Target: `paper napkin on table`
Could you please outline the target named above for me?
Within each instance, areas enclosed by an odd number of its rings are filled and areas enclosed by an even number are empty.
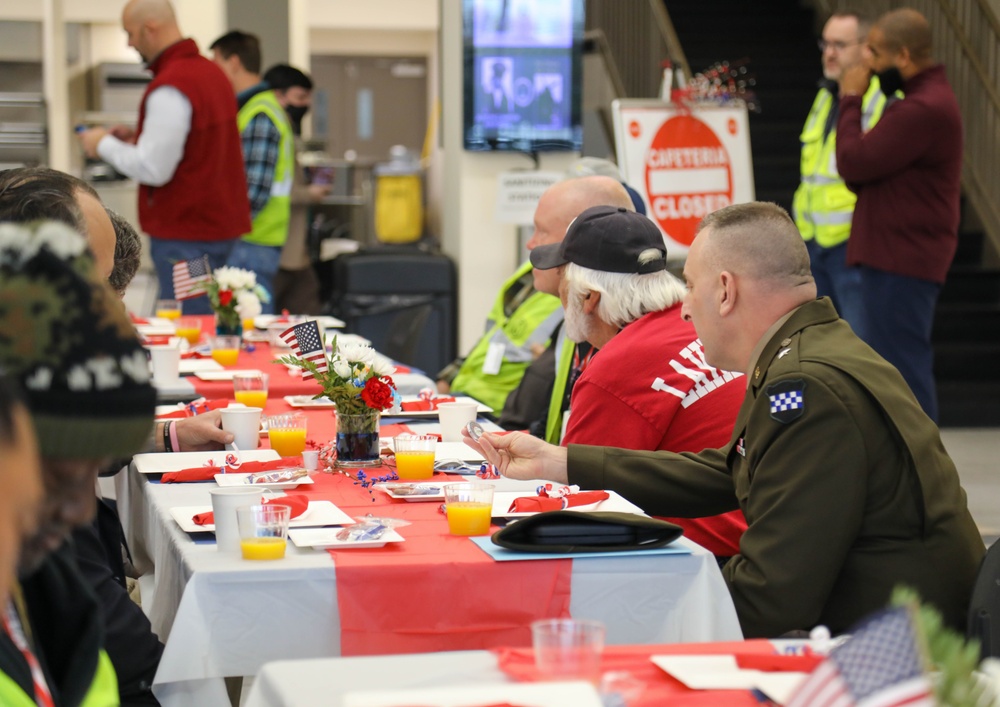
[[[308,509],[309,503],[308,497],[300,494],[292,494],[279,497],[264,498],[261,502],[264,505],[282,505],[289,506],[291,510],[290,518],[293,519],[301,515]],[[214,513],[210,511],[195,514],[191,520],[197,525],[214,525]]]
[[[539,512],[550,511],[596,503],[609,499],[609,494],[605,491],[583,491],[560,497],[530,496],[515,498],[507,512],[511,513]]]
[[[223,468],[219,466],[202,466],[164,473],[160,479],[161,483],[178,483],[213,480],[215,475],[223,472]],[[252,473],[264,471],[272,471],[280,469],[302,466],[301,457],[282,457],[284,458],[268,461],[244,461],[238,469],[230,469],[228,473]]]

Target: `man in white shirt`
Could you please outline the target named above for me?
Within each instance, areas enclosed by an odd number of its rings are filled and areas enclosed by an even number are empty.
[[[79,138],[87,156],[105,160],[123,174],[139,182],[139,223],[151,239],[151,254],[164,298],[173,297],[172,270],[174,262],[208,256],[213,269],[224,264],[236,239],[251,230],[242,155],[230,85],[220,69],[201,55],[194,40],[183,38],[169,0],[130,0],[123,10],[122,21],[130,45],[138,51],[154,75],[140,104],[138,128],[95,128],[81,132]],[[185,304],[185,313],[211,313],[208,300],[200,297]]]

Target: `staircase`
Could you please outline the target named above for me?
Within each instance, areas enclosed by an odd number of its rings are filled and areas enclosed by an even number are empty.
[[[963,228],[959,235],[959,247],[939,300],[932,336],[939,403],[940,427],[1000,427],[1000,307],[1000,269],[983,266],[984,234],[976,228]]]
[[[698,72],[723,59],[732,62],[749,59],[748,69],[757,79],[756,91],[762,111],[750,116],[751,147],[757,200],[775,202],[787,209],[791,207],[792,196],[799,182],[799,135],[817,90],[817,82],[822,76],[821,57],[816,45],[817,35],[814,10],[802,7],[800,0],[772,0],[765,4],[734,0],[667,0],[665,4],[692,71]]]

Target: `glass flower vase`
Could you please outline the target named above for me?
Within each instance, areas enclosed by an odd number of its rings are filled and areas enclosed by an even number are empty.
[[[234,312],[225,314],[218,312],[215,313],[215,329],[216,335],[223,336],[223,335],[242,336],[243,328],[241,320],[238,314]]]
[[[371,410],[361,414],[344,414],[336,413],[337,422],[336,443],[336,460],[334,464],[338,467],[367,468],[381,465],[379,437],[380,411]]]

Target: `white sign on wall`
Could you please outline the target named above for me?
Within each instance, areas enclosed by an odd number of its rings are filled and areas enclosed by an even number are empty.
[[[497,191],[496,222],[523,225],[532,225],[535,210],[541,195],[551,186],[565,177],[564,173],[521,170],[500,173],[497,178]]]
[[[738,100],[721,107],[717,104],[681,106],[656,100],[615,100],[612,105],[618,164],[625,181],[640,193],[645,202],[648,216],[659,226],[667,242],[669,258],[684,256],[693,239],[698,224],[705,215],[726,205],[751,201],[755,198],[746,106]]]

